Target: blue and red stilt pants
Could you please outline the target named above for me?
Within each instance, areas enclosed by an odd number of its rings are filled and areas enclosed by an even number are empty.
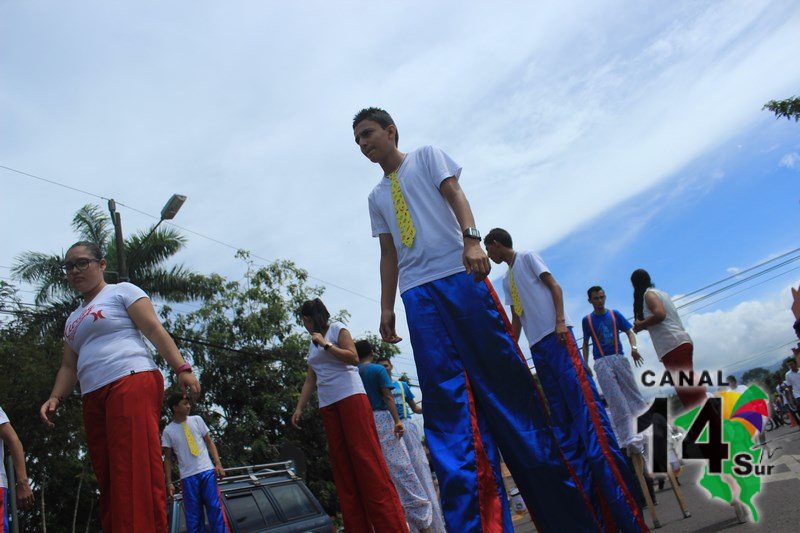
[[[373,532],[404,533],[408,531],[403,509],[382,453],[371,406],[366,394],[355,394],[319,409],[327,437],[331,467],[343,517],[345,529],[348,533],[369,533]]]
[[[446,525],[449,531],[480,532],[513,532],[513,527],[499,466],[498,447],[530,512],[538,531],[597,531],[599,524],[590,501],[562,456],[548,422],[543,401],[518,346],[509,333],[508,319],[489,281],[477,282],[462,272],[408,290],[402,293],[424,404],[425,431],[439,482]]]
[[[532,356],[538,377],[548,402],[552,424],[561,447],[585,487],[591,487],[598,509],[604,508],[604,530],[609,531],[639,532],[648,530],[631,487],[635,486],[636,480],[616,441],[605,409],[601,403],[594,382],[588,377],[583,358],[579,356],[571,329],[564,344],[558,342],[555,332],[547,336],[531,347]]]
[[[222,504],[219,490],[217,486],[215,471],[212,469],[181,479],[181,487],[183,498],[184,513],[188,533],[206,533],[203,516],[204,507],[210,533],[227,533],[229,530]]]
[[[159,420],[163,402],[164,380],[159,370],[130,374],[82,397],[83,415],[89,453],[100,491],[100,514],[103,533],[152,532],[163,532],[167,531],[166,506],[166,491],[159,431]]]

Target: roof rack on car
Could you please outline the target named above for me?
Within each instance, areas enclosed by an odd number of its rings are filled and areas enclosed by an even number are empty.
[[[271,463],[238,467],[226,469],[227,476],[220,482],[227,483],[249,479],[254,481],[276,475],[287,474],[294,479],[298,477],[294,470],[294,461],[289,460],[283,462]],[[237,474],[230,475],[233,471]]]
[[[245,466],[240,467],[226,468],[226,477],[218,481],[218,484],[226,484],[238,481],[247,480],[255,482],[268,477],[278,475],[287,474],[293,479],[298,479],[294,469],[295,468],[294,461],[289,460],[287,461]],[[179,486],[180,480],[172,482],[174,485]]]

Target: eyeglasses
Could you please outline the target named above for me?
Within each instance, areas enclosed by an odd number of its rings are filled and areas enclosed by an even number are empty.
[[[66,262],[61,265],[61,269],[65,274],[69,274],[73,269],[77,269],[78,272],[81,272],[87,269],[90,264],[94,262],[101,262],[97,259],[91,259],[83,258],[73,262]]]

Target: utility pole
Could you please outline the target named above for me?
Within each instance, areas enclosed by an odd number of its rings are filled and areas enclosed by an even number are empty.
[[[115,200],[111,199],[108,202],[108,207],[115,230],[115,239],[117,262],[118,282],[125,282],[129,281],[125,255],[124,244],[121,222],[121,217],[116,208]]]

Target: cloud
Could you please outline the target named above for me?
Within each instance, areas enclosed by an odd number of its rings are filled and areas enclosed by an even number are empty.
[[[779,164],[782,167],[794,169],[800,167],[800,156],[797,152],[793,152],[785,155],[780,159]]]
[[[524,237],[520,247],[540,249],[561,241],[603,213],[674,178],[674,192],[652,200],[664,208],[694,189],[675,178],[683,167],[763,119],[762,103],[798,85],[800,72],[793,68],[800,12],[792,3],[773,10],[766,2],[621,6],[611,2],[535,2],[499,9],[494,5],[420,2],[404,5],[341,3],[272,4],[262,2],[114,4],[4,3],[0,46],[5,51],[0,102],[6,134],[0,149],[0,162],[156,212],[173,192],[189,196],[176,223],[266,257],[290,258],[331,285],[325,296],[330,308],[351,310],[353,332],[378,329],[378,243],[370,237],[365,197],[381,173],[360,156],[352,140],[349,119],[361,107],[374,104],[387,107],[398,121],[403,150],[430,143],[442,145],[465,168],[462,181],[482,229],[499,224]],[[31,202],[6,203],[0,211],[0,227],[19,228],[5,236],[0,265],[25,249],[58,250],[74,240],[68,227],[73,211],[92,198],[3,174],[3,184],[22,198],[36,198],[36,211],[47,215],[30,217]],[[189,248],[179,259],[200,270],[240,277],[243,266],[218,245],[191,235]],[[646,218],[637,215],[638,224],[627,224],[607,253],[616,253],[641,232]],[[148,218],[123,209],[125,233],[152,223]]]

